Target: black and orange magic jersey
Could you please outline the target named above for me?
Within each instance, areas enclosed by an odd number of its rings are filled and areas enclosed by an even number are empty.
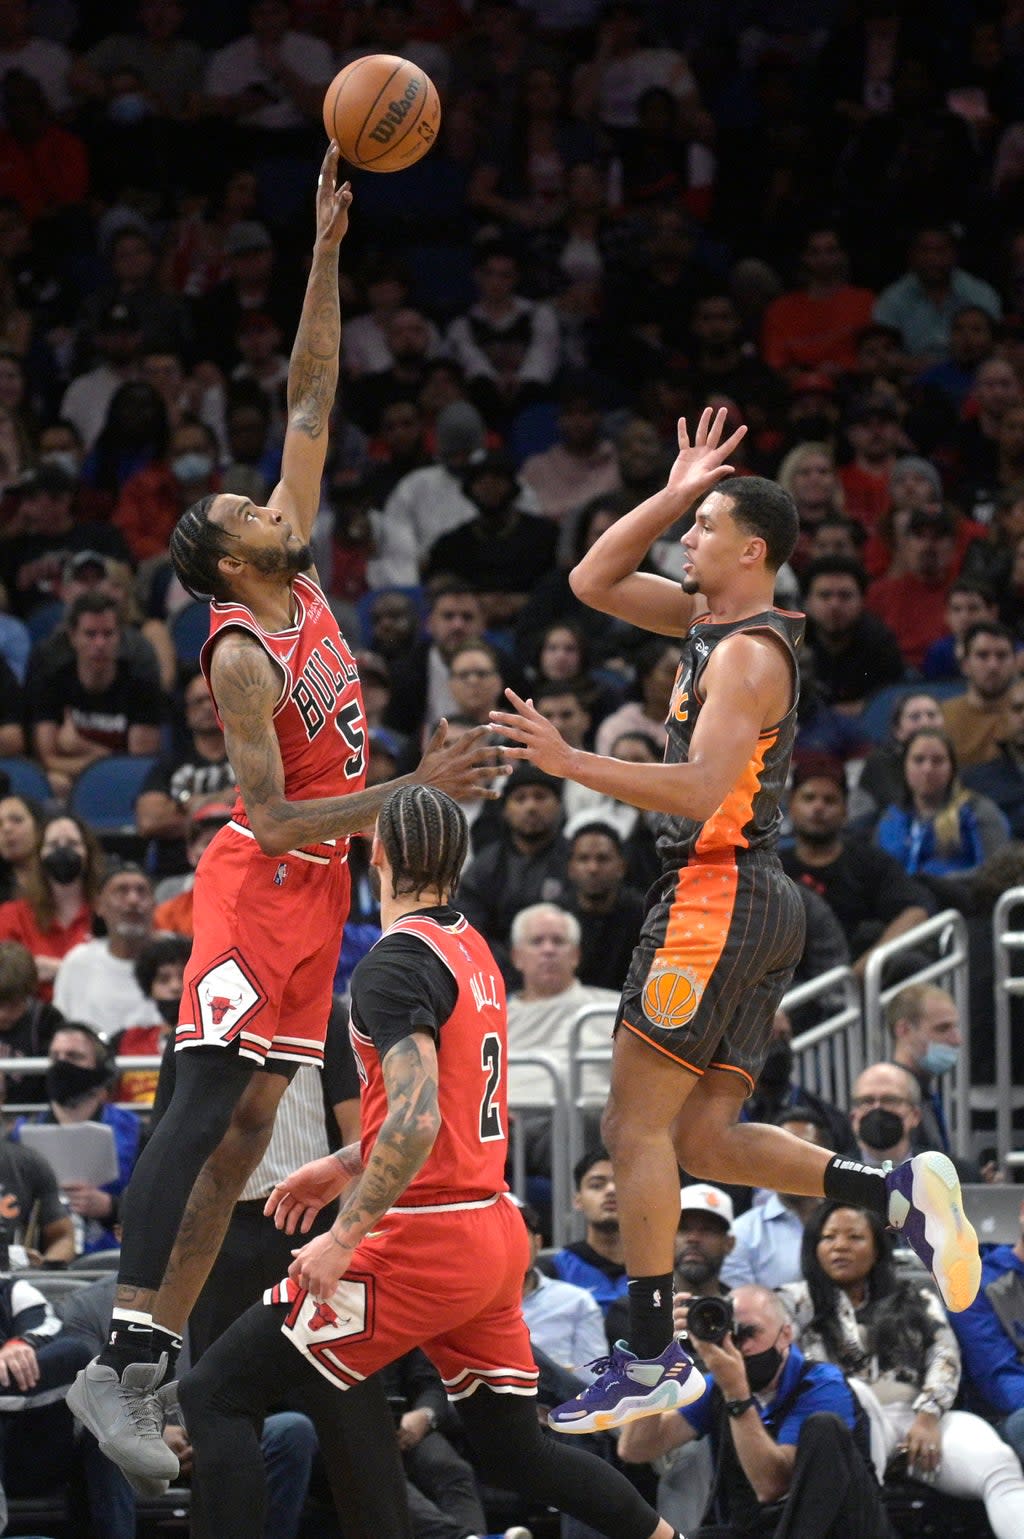
[[[658,851],[665,871],[685,865],[692,858],[713,861],[718,857],[731,862],[743,853],[775,849],[781,819],[780,802],[787,780],[797,725],[798,679],[796,653],[804,633],[804,615],[772,609],[732,622],[713,624],[706,616],[695,619],[684,639],[667,721],[666,763],[685,763],[702,704],[701,677],[716,646],[736,633],[769,633],[779,638],[792,663],[793,699],[789,710],[779,722],[761,732],[755,752],[739,779],[712,816],[702,822],[671,814],[660,814],[656,820]]]

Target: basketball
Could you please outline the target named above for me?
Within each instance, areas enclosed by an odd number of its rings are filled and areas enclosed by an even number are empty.
[[[683,970],[670,969],[651,974],[644,988],[642,998],[642,1006],[645,1016],[655,1025],[665,1030],[676,1029],[687,1023],[695,1013],[699,1002],[699,996],[693,980]]]
[[[438,134],[441,112],[437,90],[427,74],[412,62],[392,55],[377,54],[354,60],[336,75],[325,94],[323,113],[327,136],[337,141],[343,158],[356,168],[376,172],[394,172],[412,165],[428,151]]]

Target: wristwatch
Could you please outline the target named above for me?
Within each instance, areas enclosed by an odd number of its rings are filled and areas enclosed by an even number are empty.
[[[428,1431],[432,1431],[436,1429],[438,1421],[438,1417],[436,1412],[431,1406],[424,1406],[419,1408],[428,1418],[429,1422]]]
[[[744,1399],[725,1402],[725,1409],[730,1418],[737,1418],[756,1405],[755,1397],[751,1395]]]

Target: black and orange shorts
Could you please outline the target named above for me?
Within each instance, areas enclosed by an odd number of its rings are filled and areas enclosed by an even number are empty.
[[[731,862],[696,859],[664,877],[644,923],[625,982],[616,1028],[621,1025],[698,1075],[710,1068],[731,1070],[741,1076],[752,1090],[767,1051],[773,1019],[804,949],[805,913],[801,897],[774,855],[761,854]]]

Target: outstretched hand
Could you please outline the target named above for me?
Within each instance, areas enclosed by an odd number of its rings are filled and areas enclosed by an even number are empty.
[[[509,768],[500,764],[490,728],[483,726],[473,729],[455,742],[448,743],[448,722],[441,718],[413,775],[415,781],[432,785],[457,801],[479,798],[496,799],[501,792],[495,788],[495,779],[510,773]]]
[[[337,142],[332,140],[325,155],[318,177],[316,203],[317,243],[322,247],[332,248],[338,246],[347,232],[349,210],[352,200],[351,183],[346,180],[339,186],[335,185],[340,152]]]
[[[273,1219],[276,1227],[290,1235],[307,1233],[318,1213],[344,1190],[351,1177],[333,1156],[326,1156],[306,1164],[276,1184],[265,1204],[264,1215]]]
[[[512,739],[519,747],[502,747],[502,754],[509,759],[527,760],[548,774],[562,778],[569,777],[572,760],[572,751],[555,726],[536,710],[531,699],[525,701],[510,688],[505,688],[505,695],[515,708],[516,714],[494,711],[489,712],[491,719],[504,735]]]
[[[686,495],[688,504],[705,494],[736,470],[728,462],[729,457],[746,434],[746,426],[740,426],[722,443],[722,436],[728,420],[725,407],[717,410],[707,406],[702,413],[691,445],[685,418],[680,418],[678,424],[678,453],[668,476],[667,489]]]

